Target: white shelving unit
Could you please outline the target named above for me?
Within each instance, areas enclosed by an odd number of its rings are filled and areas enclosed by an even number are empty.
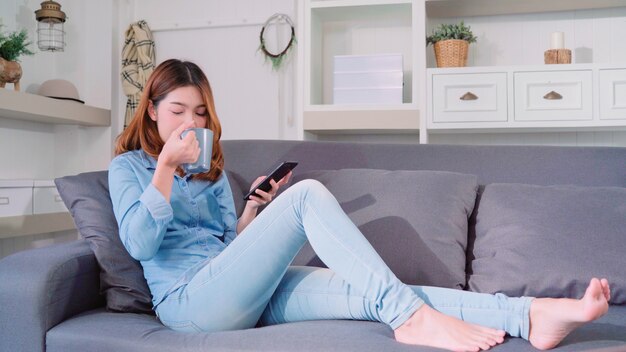
[[[299,78],[303,83],[298,105],[304,132],[315,135],[326,134],[419,134],[420,143],[427,143],[429,128],[438,133],[465,131],[495,133],[508,132],[585,131],[606,131],[623,125],[620,119],[607,119],[599,116],[600,104],[594,96],[593,121],[556,121],[529,123],[526,128],[512,122],[496,122],[479,126],[460,123],[445,125],[432,125],[432,74],[474,72],[508,72],[529,70],[550,71],[568,70],[565,66],[525,67],[512,67],[515,63],[503,62],[495,66],[471,67],[458,70],[427,69],[426,58],[432,49],[425,44],[427,22],[437,23],[448,18],[459,18],[606,9],[626,6],[623,0],[449,0],[306,0],[300,8],[299,23],[303,23],[299,36],[304,40],[299,49]],[[405,82],[403,104],[395,106],[369,105],[334,105],[332,99],[332,60],[334,55],[381,54],[399,52],[403,54]],[[505,110],[513,119],[514,100],[507,96]],[[598,75],[594,74],[594,95],[598,94]],[[512,81],[509,80],[505,89],[512,94]],[[593,64],[590,69],[598,74],[597,65]],[[497,39],[500,33],[493,33]]]
[[[622,0],[522,0],[426,0],[426,12],[429,17],[439,17],[484,16],[514,14],[580,10],[609,8],[626,6],[626,3]]]
[[[20,121],[28,121],[52,125],[72,125],[88,127],[105,127],[111,125],[111,114],[110,110],[85,105],[78,102],[56,99],[5,89],[0,89],[0,119],[8,119]],[[0,239],[14,237],[27,236],[74,229],[74,224],[70,214],[66,212],[61,213],[41,214],[20,216],[0,217]]]
[[[52,124],[66,124],[88,126],[110,126],[111,122],[111,115],[110,110],[87,106],[77,102],[50,98],[32,94],[13,91],[6,89],[0,89],[0,118],[5,118],[38,122]]]
[[[480,47],[480,38],[473,66],[462,68],[428,68],[426,116],[428,133],[458,133],[608,132],[625,131],[626,119],[622,117],[624,96],[624,79],[610,80],[606,77],[617,73],[623,73],[626,66],[618,61],[611,63],[605,55],[583,64],[550,65],[538,64],[514,64],[505,60],[495,60],[497,64],[483,65],[490,60]],[[626,2],[617,0],[554,0],[550,1],[534,0],[523,1],[505,0],[426,0],[426,16],[432,23],[447,22],[446,18],[466,19],[466,23],[477,23],[484,39],[519,54],[515,49],[501,42],[505,37],[513,34],[512,28],[523,28],[518,24],[524,21],[532,21],[531,17],[522,14],[537,14],[544,20],[549,18],[551,12],[562,12],[554,15],[557,23],[543,27],[525,37],[521,35],[515,38],[524,49],[532,53],[532,58],[543,58],[543,46],[531,38],[547,38],[551,30],[568,31],[572,53],[583,46],[590,52],[612,45],[594,36],[588,25],[590,20],[599,27],[598,17],[609,16],[611,8],[626,7]],[[460,99],[463,93],[471,91],[479,92],[480,98],[471,100]],[[544,95],[553,90],[564,94],[556,100],[548,100]],[[504,25],[503,34],[497,32],[498,27],[490,24],[490,16],[495,16],[495,22]],[[580,27],[574,26],[578,16],[592,16]],[[507,28],[510,19],[518,22]],[[585,12],[579,15],[575,11],[602,10]],[[516,60],[509,53],[508,60]],[[482,16],[476,20],[468,17]]]
[[[316,134],[418,133],[421,127],[420,117],[425,98],[423,87],[426,66],[424,53],[421,48],[425,46],[424,2],[412,0],[348,0],[326,1],[305,0],[300,17],[304,21],[303,32],[303,44],[299,48],[299,56],[303,58],[301,62],[303,69],[302,115],[304,132]],[[384,54],[401,53],[403,57],[404,89],[402,104],[392,105],[369,104],[347,105],[334,105],[332,99],[333,59],[335,55],[355,55]]]

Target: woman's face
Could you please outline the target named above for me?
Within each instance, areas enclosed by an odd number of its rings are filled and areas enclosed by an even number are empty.
[[[159,103],[156,108],[151,101],[147,112],[151,119],[157,123],[158,131],[163,142],[167,141],[173,131],[186,121],[194,121],[196,127],[204,128],[207,126],[208,110],[197,87],[193,86],[186,86],[177,88],[166,95]]]

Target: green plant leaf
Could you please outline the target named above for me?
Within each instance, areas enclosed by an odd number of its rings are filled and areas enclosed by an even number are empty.
[[[465,25],[463,21],[458,24],[441,24],[433,30],[432,34],[426,38],[427,45],[434,44],[439,41],[450,39],[454,39],[465,40],[469,43],[474,43],[477,41],[477,37],[473,35],[473,33],[470,26]]]
[[[1,33],[0,34],[0,56],[6,60],[11,61],[17,61],[20,56],[25,55],[33,55],[34,53],[26,47],[33,43],[28,40],[28,35],[26,30],[22,29],[20,32],[16,31],[11,33],[7,36]]]

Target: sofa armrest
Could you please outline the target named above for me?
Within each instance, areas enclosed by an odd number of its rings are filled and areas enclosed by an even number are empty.
[[[76,314],[102,306],[105,302],[99,293],[99,276],[100,270],[94,255],[86,241],[79,240],[71,242],[17,253],[0,260],[0,341],[2,341],[2,350],[11,351],[45,351],[45,336],[47,331],[67,318]]]

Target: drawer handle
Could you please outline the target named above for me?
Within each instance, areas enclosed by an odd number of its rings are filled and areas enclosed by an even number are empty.
[[[8,197],[0,197],[0,205],[6,205],[10,204],[10,198]]]
[[[547,100],[559,100],[563,99],[563,96],[560,94],[554,91],[550,91],[552,92],[547,93],[543,98]]]
[[[471,92],[468,92],[461,96],[460,99],[461,100],[465,101],[478,100],[478,96]]]

